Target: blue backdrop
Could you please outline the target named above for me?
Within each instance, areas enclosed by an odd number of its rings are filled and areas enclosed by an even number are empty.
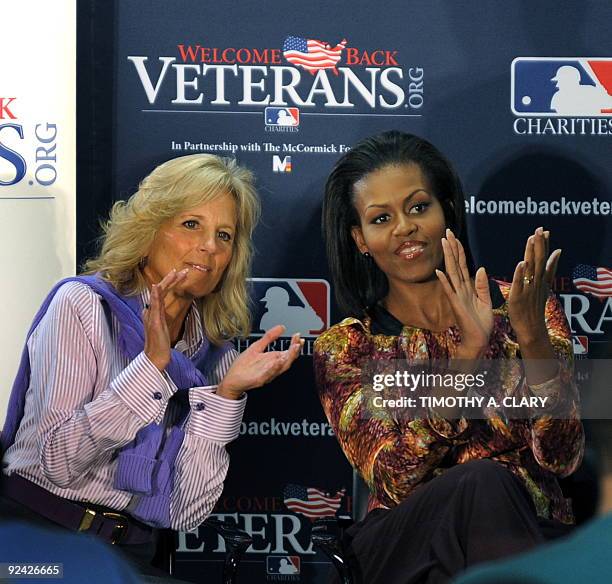
[[[612,301],[605,284],[597,297],[588,284],[576,287],[575,278],[601,279],[612,266],[611,239],[612,43],[609,31],[612,14],[610,2],[496,2],[392,1],[368,4],[344,1],[206,3],[195,0],[158,1],[130,0],[116,6],[113,58],[101,69],[113,71],[113,198],[128,197],[151,169],[168,158],[199,152],[232,155],[255,172],[263,207],[263,221],[256,231],[253,296],[254,334],[238,344],[242,350],[261,332],[265,311],[286,317],[287,324],[305,318],[310,332],[303,355],[289,372],[266,389],[251,393],[241,438],[231,448],[232,462],[226,488],[215,512],[232,516],[256,538],[241,570],[245,582],[321,581],[328,565],[309,546],[309,525],[317,510],[318,490],[327,494],[323,514],[350,509],[350,470],[323,417],[313,383],[311,356],[315,335],[341,318],[334,304],[320,231],[320,214],[324,181],[339,156],[363,137],[391,128],[419,134],[433,142],[454,162],[465,186],[472,249],[478,262],[494,276],[510,279],[528,236],[540,224],[551,230],[553,246],[563,248],[555,289],[563,300],[579,357],[608,355],[612,325]],[[179,575],[217,578],[224,554],[215,535],[203,530],[181,536]],[[288,501],[303,498],[303,507]]]

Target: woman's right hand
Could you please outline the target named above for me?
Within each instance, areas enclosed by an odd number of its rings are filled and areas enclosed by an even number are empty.
[[[300,337],[299,332],[293,335],[289,349],[282,351],[266,351],[267,346],[281,336],[285,329],[283,325],[277,325],[266,332],[263,337],[249,346],[234,362],[218,386],[216,394],[231,399],[239,399],[245,391],[255,388],[260,387],[270,382],[289,368],[299,355],[304,342]]]
[[[185,278],[187,274],[186,270],[179,271],[171,270],[159,283],[151,286],[149,306],[144,308],[142,314],[145,336],[144,352],[151,362],[156,366],[159,371],[164,371],[171,359],[171,341],[165,306],[165,297],[170,290]]]
[[[462,339],[457,356],[463,358],[479,358],[486,348],[493,326],[493,317],[492,306],[486,270],[482,267],[477,270],[474,284],[468,270],[465,253],[461,242],[456,238],[451,230],[447,228],[446,233],[447,237],[442,239],[446,274],[436,269],[436,274],[442,285],[451,305]]]

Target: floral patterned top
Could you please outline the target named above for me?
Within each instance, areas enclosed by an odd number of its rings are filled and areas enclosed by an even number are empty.
[[[501,407],[481,419],[464,419],[451,423],[429,410],[423,416],[365,415],[365,392],[362,382],[362,369],[373,360],[403,360],[451,358],[461,340],[457,326],[438,332],[403,325],[381,307],[377,307],[362,321],[355,318],[347,318],[321,335],[315,343],[314,365],[317,385],[323,408],[348,460],[368,484],[370,491],[369,509],[394,507],[421,485],[451,466],[480,458],[496,460],[520,478],[533,498],[538,515],[568,523],[574,522],[570,501],[564,498],[555,476],[570,475],[580,463],[584,448],[583,428],[579,418],[577,389],[573,377],[573,355],[570,331],[562,308],[555,296],[551,295],[545,307],[546,326],[559,364],[559,373],[556,378],[536,386],[528,386],[521,367],[508,370],[499,389],[505,396],[530,396],[544,394],[550,398],[546,407],[528,418],[509,419]],[[519,346],[509,320],[506,301],[511,284],[491,280],[494,325],[485,359],[508,358],[520,359]]]

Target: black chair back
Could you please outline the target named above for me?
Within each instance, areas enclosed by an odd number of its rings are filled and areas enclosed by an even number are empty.
[[[357,471],[353,469],[352,482],[352,490],[353,494],[352,503],[352,518],[354,522],[358,522],[365,518],[367,512],[369,493],[369,488]]]

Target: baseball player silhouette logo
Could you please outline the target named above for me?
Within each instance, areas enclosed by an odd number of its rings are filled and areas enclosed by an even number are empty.
[[[329,284],[323,280],[293,279],[272,279],[254,278],[252,280],[253,336],[260,336],[276,325],[281,324],[287,328],[282,336],[290,336],[298,332],[305,337],[315,337],[329,326]]]

